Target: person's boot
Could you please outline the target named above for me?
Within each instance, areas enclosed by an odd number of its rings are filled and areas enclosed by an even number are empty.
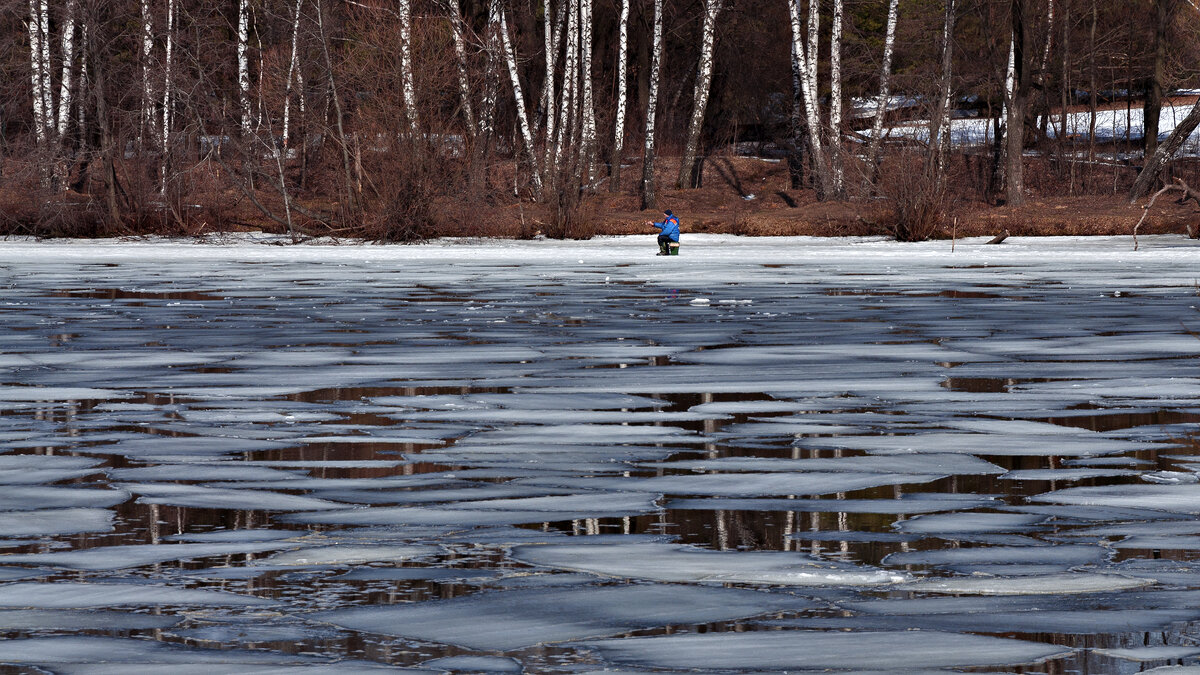
[[[663,256],[669,255],[670,251],[669,252],[668,244],[660,242],[659,245],[659,253],[656,255]]]

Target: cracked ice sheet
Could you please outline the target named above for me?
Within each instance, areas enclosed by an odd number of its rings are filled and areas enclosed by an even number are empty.
[[[43,553],[0,555],[0,564],[33,564],[81,570],[113,570],[128,569],[163,562],[239,554],[249,554],[298,547],[295,543],[274,541],[264,542],[158,544],[111,546]]]
[[[767,632],[688,634],[659,637],[614,639],[588,642],[583,645],[595,649],[604,660],[616,663],[668,669],[788,670],[877,669],[888,671],[934,668],[998,666],[1030,664],[1073,653],[1073,649],[1041,643],[965,634],[924,631],[868,632],[771,631]]]
[[[968,475],[993,475],[1005,473],[1005,469],[971,455],[947,454],[921,454],[896,456],[861,456],[838,458],[784,459],[753,457],[730,457],[711,459],[681,460],[648,463],[643,466],[702,471],[743,471],[752,472],[791,471],[925,474]]]
[[[134,583],[90,583],[56,582],[50,583],[20,582],[0,585],[0,607],[39,609],[76,609],[96,607],[133,606],[210,606],[227,607],[266,606],[278,604],[273,601],[252,596],[225,592]]]
[[[611,544],[599,541],[593,544],[565,545],[554,544],[519,546],[512,550],[511,557],[530,564],[574,571],[582,571],[622,578],[631,578],[667,582],[736,583],[792,586],[877,586],[907,581],[907,575],[863,566],[822,561],[798,553],[769,551],[721,552],[678,545],[653,543]]]
[[[997,496],[926,493],[911,493],[903,495],[901,499],[738,499],[734,498],[692,499],[683,498],[668,500],[663,508],[670,510],[676,509],[687,510],[776,511],[892,514],[896,515],[926,513],[983,507],[1000,507]]]
[[[988,456],[1087,456],[1166,448],[1172,446],[1115,439],[1093,434],[1060,435],[938,432],[928,432],[896,436],[841,436],[833,438],[801,438],[796,440],[796,445],[809,448],[842,448],[862,450],[876,454],[934,453],[963,453]]]
[[[801,610],[815,606],[812,601],[792,596],[737,589],[649,584],[596,587],[576,587],[488,592],[449,600],[363,607],[310,614],[305,617],[349,629],[457,645],[472,649],[509,651],[534,645],[615,635],[638,629],[678,624],[695,624],[744,618],[785,610]]]
[[[996,546],[918,551],[907,551],[888,554],[882,561],[884,565],[903,565],[982,564],[1039,564],[1080,565],[1103,562],[1110,553],[1099,546],[1069,545],[1047,546],[1000,547]]]
[[[283,511],[296,511],[320,509],[347,509],[351,506],[315,498],[263,490],[214,488],[202,486],[167,484],[128,484],[120,487],[139,496],[138,503],[222,509]]]
[[[52,610],[0,610],[0,630],[9,631],[80,631],[84,630],[115,631],[159,629],[167,628],[181,622],[181,617],[140,613],[107,611]]]
[[[758,496],[818,495],[852,491],[883,486],[927,483],[940,479],[943,475],[867,473],[811,473],[765,473],[676,475],[634,479],[619,477],[544,478],[522,479],[520,483],[544,487],[568,487],[577,489],[650,492],[661,494],[724,497]]]
[[[31,484],[48,483],[100,473],[104,469],[96,468],[103,460],[86,457],[51,455],[0,455],[0,485]]]
[[[1153,579],[1129,577],[1110,574],[1067,573],[1040,576],[996,577],[952,577],[915,582],[898,586],[897,590],[934,593],[984,595],[1045,595],[1078,594],[1120,591],[1150,586],[1157,582]]]
[[[1168,485],[1153,484],[1149,485],[1119,485],[1095,487],[1075,487],[1036,495],[1029,498],[1035,501],[1072,505],[1143,509],[1190,514],[1200,514],[1200,485],[1194,484]]]
[[[161,464],[153,466],[107,470],[108,475],[115,480],[142,481],[174,481],[178,480],[193,481],[252,481],[301,478],[308,474],[296,471],[285,471],[259,466],[247,466],[242,462],[230,461],[220,464],[214,463]]]
[[[93,489],[50,486],[6,486],[0,492],[0,510],[9,511],[27,511],[45,509],[70,508],[101,508],[114,506],[130,499],[131,494],[123,490]]]
[[[330,669],[324,672],[353,672],[357,669],[371,668],[368,672],[380,672],[375,663],[366,662],[334,662],[326,659],[258,650],[212,649],[189,647],[146,639],[129,639],[94,637],[42,637],[0,641],[0,663],[41,665],[51,667],[55,673],[130,673],[134,672],[211,673],[218,669],[241,673],[287,673],[293,669],[287,666],[322,666]],[[294,672],[314,672],[306,668]],[[437,672],[404,670],[404,672]]]
[[[106,532],[112,530],[115,512],[106,509],[88,508],[69,508],[61,509],[30,510],[17,512],[0,512],[0,537],[48,536],[92,532]]]
[[[1173,623],[1190,621],[1200,618],[1200,610],[1193,609],[1175,610],[1133,610],[1125,609],[1108,611],[1095,609],[1068,611],[1039,609],[1013,612],[985,612],[936,614],[917,617],[898,615],[870,615],[862,616],[788,619],[763,622],[767,626],[812,629],[886,630],[907,630],[913,628],[980,633],[1026,633],[1088,634],[1147,632],[1163,629]]]
[[[487,500],[453,503],[438,508],[428,507],[379,507],[349,510],[308,512],[290,514],[277,518],[283,522],[318,524],[373,525],[478,526],[551,522],[587,518],[634,516],[657,511],[656,496],[625,492]]]
[[[1048,517],[1034,514],[958,512],[934,515],[923,515],[896,523],[892,526],[900,532],[931,535],[940,534],[1029,531],[1033,526],[1046,521]]]

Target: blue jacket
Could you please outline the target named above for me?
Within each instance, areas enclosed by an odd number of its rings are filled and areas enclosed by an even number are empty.
[[[678,242],[680,238],[679,220],[676,216],[672,215],[665,218],[664,222],[657,222],[651,223],[654,227],[661,230],[661,235],[669,237],[673,241]]]

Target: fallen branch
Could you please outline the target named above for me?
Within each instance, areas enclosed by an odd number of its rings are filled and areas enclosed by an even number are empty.
[[[996,236],[992,239],[985,243],[989,244],[1000,244],[1009,236],[1009,232],[1006,228],[1004,231]]]
[[[1133,229],[1134,251],[1138,250],[1138,242],[1137,238],[1138,230],[1145,220],[1158,197],[1169,191],[1177,190],[1184,193],[1178,203],[1184,203],[1189,199],[1194,200],[1200,206],[1200,193],[1193,190],[1181,178],[1175,177],[1175,183],[1166,185],[1155,193],[1144,208],[1143,214]],[[1188,232],[1189,236],[1192,236],[1192,229],[1189,225]]]

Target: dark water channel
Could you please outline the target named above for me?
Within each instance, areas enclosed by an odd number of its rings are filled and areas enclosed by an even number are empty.
[[[1195,291],[1178,279],[1118,261],[1013,260],[989,266],[865,259],[853,252],[800,265],[714,257],[685,272],[654,262],[624,267],[567,260],[339,260],[332,262],[210,260],[172,265],[149,260],[5,262],[0,271],[0,635],[3,672],[372,672],[384,667],[442,672],[753,671],[824,669],[948,672],[1125,673],[1200,662],[1200,344]],[[893,655],[882,668],[873,652]]]

